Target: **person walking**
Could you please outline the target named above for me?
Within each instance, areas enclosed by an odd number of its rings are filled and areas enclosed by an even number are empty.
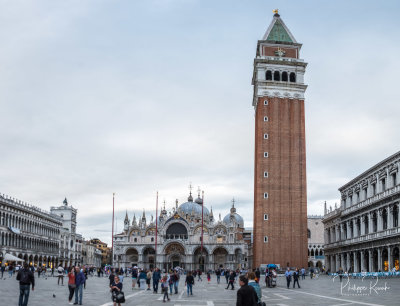
[[[76,286],[75,281],[75,271],[74,267],[71,267],[68,274],[68,281],[69,297],[68,301],[71,302],[74,295],[75,290]]]
[[[255,291],[257,296],[257,301],[258,305],[261,305],[262,299],[261,301],[262,295],[261,289],[259,283],[256,282],[256,277],[257,277],[255,273],[254,272],[250,272],[248,275],[248,285],[252,287]]]
[[[256,292],[253,287],[248,285],[248,280],[244,275],[240,275],[239,278],[240,289],[237,292],[237,299],[236,306],[256,306],[258,298]]]
[[[148,287],[147,289],[148,291],[152,290],[150,288],[150,284],[152,276],[152,272],[149,270],[148,269],[146,276],[146,283]]]
[[[338,275],[339,275],[340,282],[342,282],[343,275],[344,271],[343,273],[343,269],[341,266],[338,271]]]
[[[152,276],[153,280],[153,289],[154,293],[158,293],[158,288],[161,277],[160,271],[157,267],[154,272]]]
[[[174,276],[172,270],[169,275],[168,282],[169,287],[170,291],[170,295],[172,295],[174,282]]]
[[[20,269],[18,273],[16,278],[20,285],[19,306],[26,306],[28,303],[29,296],[30,290],[30,285],[32,285],[32,291],[34,291],[35,283],[34,276],[32,272],[30,270],[27,263],[24,263],[24,265],[22,269]]]
[[[75,283],[76,284],[75,291],[75,300],[74,305],[77,305],[79,301],[79,305],[82,305],[83,291],[83,287],[85,280],[85,276],[82,268],[81,271],[79,267],[76,267],[75,272],[76,270]]]
[[[133,289],[134,288],[135,288],[137,281],[138,273],[136,268],[133,268],[132,271],[132,291]]]
[[[62,285],[63,287],[64,271],[64,270],[61,265],[61,263],[57,269],[58,277],[58,286],[60,282],[61,279]]]
[[[287,289],[291,288],[290,287],[291,279],[291,272],[289,267],[288,266],[286,273],[285,271],[285,275],[287,282]]]
[[[303,281],[305,278],[305,269],[303,266],[301,270],[301,275]]]
[[[122,291],[123,285],[120,281],[119,275],[118,277],[117,274],[114,278],[114,280],[110,287],[111,288],[113,305],[116,306],[120,306],[122,305],[120,304],[125,302],[125,298]],[[120,296],[121,294],[122,292],[122,296]]]
[[[299,271],[296,267],[296,269],[293,273],[293,288],[295,288],[295,285],[297,282],[298,288],[300,288],[299,281]]]
[[[111,286],[114,281],[115,276],[116,274],[115,275],[115,271],[113,268],[110,272],[110,274],[108,278],[109,278],[109,286]]]
[[[227,285],[229,282],[229,277],[230,275],[229,270],[225,270],[224,272],[226,280]]]
[[[215,273],[216,273],[217,279],[217,283],[220,284],[220,282],[221,270],[218,268]]]
[[[161,281],[161,289],[163,294],[164,294],[163,298],[163,302],[166,302],[165,298],[166,300],[166,297],[169,302],[170,300],[168,294],[168,275],[164,275]]]
[[[198,277],[198,281],[202,281],[201,274],[202,276],[202,272],[199,268],[197,272]]]
[[[139,275],[139,284],[140,284],[139,286],[141,290],[145,290],[146,288],[145,289],[146,277],[146,272],[143,270],[142,269]]]
[[[228,285],[226,289],[229,289],[229,286],[231,286],[231,289],[234,290],[234,287],[235,275],[233,271],[231,271],[229,277],[229,281]]]
[[[192,289],[192,288],[194,284],[194,278],[191,272],[189,270],[187,277],[186,275],[185,286],[187,286],[187,294],[189,297],[189,291],[191,296],[192,294],[193,296]]]
[[[12,265],[9,265],[8,269],[9,277],[10,279],[12,277],[13,273],[13,269],[14,269]]]
[[[207,277],[208,283],[210,283],[211,277],[211,273],[209,270],[207,273]]]
[[[180,279],[178,272],[175,269],[173,276],[174,286],[174,290],[175,294],[178,294],[179,279]]]
[[[255,272],[255,278],[256,276],[255,280],[258,284],[260,281],[261,273],[258,267]]]
[[[84,266],[83,271],[85,278],[84,285],[84,289],[86,289],[86,282],[88,278],[88,270],[86,266],[85,268]]]
[[[1,270],[0,268],[1,272],[1,277],[2,279],[4,274],[5,268],[5,266],[3,265],[1,265]]]

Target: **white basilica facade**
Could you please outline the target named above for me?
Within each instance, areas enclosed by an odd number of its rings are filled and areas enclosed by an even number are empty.
[[[390,271],[394,267],[399,271],[400,229],[399,225],[400,211],[400,182],[399,178],[400,158],[400,151],[374,166],[355,178],[339,189],[341,193],[341,206],[329,209],[325,208],[325,213],[323,221],[325,232],[325,263],[330,272],[337,272],[341,266],[345,271],[358,272],[365,272]]]
[[[242,217],[237,213],[233,203],[229,213],[222,219],[215,220],[212,212],[205,207],[200,196],[194,201],[190,192],[188,201],[179,205],[177,200],[174,208],[169,213],[165,208],[165,202],[158,219],[157,247],[156,243],[156,222],[152,219],[148,222],[144,212],[142,217],[138,220],[134,216],[131,224],[127,214],[124,221],[124,231],[114,236],[114,248],[113,265],[125,268],[135,266],[142,268],[151,268],[156,267],[167,270],[177,266],[189,270],[200,269],[204,271],[221,267],[232,269],[247,268],[247,245],[243,239],[244,222]],[[203,229],[203,251],[201,251],[201,235]],[[203,209],[203,228],[202,226],[202,208]]]

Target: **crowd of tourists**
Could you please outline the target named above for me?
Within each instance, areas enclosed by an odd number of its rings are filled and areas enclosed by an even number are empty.
[[[66,278],[68,289],[68,300],[70,304],[82,305],[83,299],[83,291],[86,287],[86,283],[89,276],[107,277],[109,281],[107,284],[114,306],[119,306],[125,302],[124,288],[123,284],[125,278],[125,287],[129,281],[128,289],[135,290],[135,289],[142,290],[151,291],[155,294],[159,293],[163,294],[163,302],[170,302],[170,296],[174,294],[178,294],[179,283],[184,281],[185,292],[188,296],[193,294],[195,282],[203,282],[203,276],[207,276],[204,281],[210,283],[212,278],[216,277],[216,282],[220,285],[221,279],[225,279],[226,285],[225,289],[235,290],[235,284],[239,284],[239,288],[237,292],[237,305],[249,305],[254,306],[259,305],[263,305],[261,289],[261,273],[259,269],[254,269],[253,271],[241,270],[218,269],[214,271],[209,270],[204,273],[200,269],[189,271],[177,268],[166,271],[162,271],[158,268],[152,269],[141,269],[136,266],[128,269],[120,268],[114,268],[107,266],[102,268],[84,267],[73,267],[65,268],[61,266],[46,272],[39,268],[35,268],[24,263],[24,267],[9,267],[8,272],[17,273],[17,279],[20,283],[20,290],[19,305],[27,305],[29,296],[30,286],[34,291],[35,283],[34,273],[37,273],[37,277],[45,276],[47,272],[51,276],[57,277],[57,284],[64,287],[64,278]],[[293,281],[293,288],[296,286],[300,289],[299,279],[304,279],[307,271],[303,268],[290,270],[288,267],[285,273],[288,289]],[[276,286],[277,273],[276,268],[268,268],[262,273],[265,274],[265,286],[271,288]]]

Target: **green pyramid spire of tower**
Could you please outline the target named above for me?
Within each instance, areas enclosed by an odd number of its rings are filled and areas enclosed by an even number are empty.
[[[289,34],[284,27],[279,19],[276,19],[274,24],[267,38],[267,40],[273,41],[288,42],[293,42]]]

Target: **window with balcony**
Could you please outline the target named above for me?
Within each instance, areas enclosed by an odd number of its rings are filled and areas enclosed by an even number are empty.
[[[375,194],[376,196],[376,183],[372,183],[374,184],[371,184],[372,192],[373,197]]]
[[[382,190],[380,191],[384,192],[386,189],[386,179],[382,179],[381,182],[381,184]]]
[[[392,185],[393,187],[396,186],[397,182],[397,177],[396,173],[394,173],[391,175],[392,179]]]

